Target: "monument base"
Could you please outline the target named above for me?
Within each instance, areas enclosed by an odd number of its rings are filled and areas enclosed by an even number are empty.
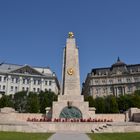
[[[89,108],[89,103],[84,101],[83,96],[81,95],[75,97],[68,95],[61,95],[59,96],[58,97],[58,101],[54,102],[53,101],[52,114],[52,119],[59,118],[60,118],[60,115],[63,109],[67,107],[70,108],[68,107],[73,107],[78,109],[81,112],[83,120],[84,119],[93,118],[95,114],[95,108]]]

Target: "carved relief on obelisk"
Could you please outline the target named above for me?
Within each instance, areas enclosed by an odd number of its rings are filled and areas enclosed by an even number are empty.
[[[78,49],[76,45],[76,40],[75,42],[74,34],[71,32],[70,31],[66,42],[66,47],[64,48],[63,57],[63,65],[62,80],[63,80],[62,83],[62,95],[80,95],[80,81],[79,66]]]

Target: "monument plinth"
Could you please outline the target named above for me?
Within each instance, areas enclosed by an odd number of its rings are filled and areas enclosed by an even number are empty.
[[[76,45],[76,41],[72,32],[69,32],[68,39],[67,37],[66,43],[66,47],[64,48],[63,57],[62,79],[62,81],[61,93],[58,97],[58,101],[57,102],[53,102],[53,105],[52,118],[88,118],[92,116],[90,115],[95,113],[95,111],[93,112],[89,111],[89,106],[88,102],[84,102],[84,99],[82,94],[81,96],[80,85],[80,81],[79,62],[79,56],[78,49]]]

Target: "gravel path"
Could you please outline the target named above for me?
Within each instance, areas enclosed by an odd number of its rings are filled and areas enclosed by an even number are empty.
[[[72,133],[64,132],[58,132],[60,133],[56,133],[49,138],[48,140],[90,140],[88,136],[86,134],[82,133],[76,133],[72,132],[74,133],[70,132]]]

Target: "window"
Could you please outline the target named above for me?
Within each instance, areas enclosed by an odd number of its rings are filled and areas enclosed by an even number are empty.
[[[48,85],[48,81],[45,81],[45,85]]]
[[[118,83],[121,83],[123,81],[120,79],[118,79]]]
[[[49,86],[51,86],[52,82],[53,81],[49,81]]]
[[[109,82],[111,84],[113,84],[113,80],[110,79]]]
[[[4,82],[6,82],[6,77],[4,77]]]
[[[114,89],[113,87],[110,87],[110,93],[113,93]]]
[[[95,80],[95,83],[98,84],[100,82],[97,80]]]
[[[5,84],[3,87],[3,90],[5,90]]]
[[[128,86],[128,92],[132,92],[132,87],[130,86]]]
[[[38,85],[42,84],[41,83],[41,80],[38,80]]]
[[[106,82],[106,80],[102,80],[102,83],[105,84]]]
[[[98,94],[100,90],[100,88],[96,88],[96,94]]]
[[[16,78],[15,82],[18,83],[18,78]]]
[[[2,78],[0,75],[0,83]]]
[[[47,89],[45,87],[45,92],[47,92]]]
[[[14,78],[12,76],[12,83],[14,83]]]
[[[40,88],[37,88],[37,92],[40,92]]]
[[[103,93],[106,93],[107,92],[107,88],[103,88]]]
[[[51,92],[51,89],[49,87],[49,92]]]
[[[131,79],[129,78],[127,78],[127,82],[131,82]]]
[[[27,87],[26,90],[27,91],[30,89]]]
[[[23,92],[25,89],[23,86],[22,88]]]
[[[27,79],[27,84],[31,83],[30,82],[30,79]]]
[[[36,92],[36,88],[33,88],[33,92]]]
[[[17,92],[17,85],[15,88],[15,92]]]
[[[36,85],[36,80],[34,80],[34,85]]]
[[[13,91],[13,86],[11,86],[11,91]]]
[[[23,80],[23,84],[25,84],[26,80],[24,78]]]
[[[140,80],[138,79],[140,78],[136,77],[134,78],[135,82],[138,82]]]
[[[122,94],[123,90],[122,91],[122,87],[118,87],[118,93],[121,94]]]

